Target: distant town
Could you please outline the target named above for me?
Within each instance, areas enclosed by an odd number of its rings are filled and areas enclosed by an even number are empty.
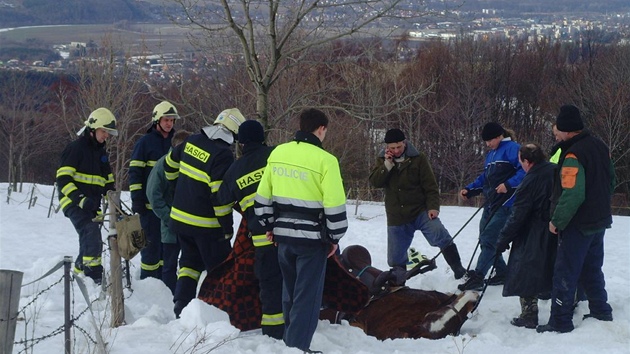
[[[379,23],[379,27],[388,26],[395,29],[395,33],[409,42],[409,52],[425,41],[448,41],[463,36],[471,37],[475,40],[483,41],[503,39],[513,41],[540,41],[582,43],[586,41],[605,44],[630,45],[630,12],[611,13],[565,14],[560,13],[528,14],[526,18],[514,17],[513,13],[491,8],[484,8],[476,11],[451,11],[439,21],[429,21],[421,23],[412,23],[395,20],[385,23]],[[11,58],[5,61],[0,60],[0,69],[18,70],[63,71],[75,66],[75,61],[91,57],[90,53],[94,53],[99,44],[94,42],[72,42],[72,38],[68,38],[68,42],[54,45],[52,49],[57,55],[56,60]],[[184,69],[194,69],[201,59],[194,52],[184,53],[153,52],[140,56],[131,57],[131,62],[155,78],[169,79],[171,75]],[[400,50],[398,60],[405,60],[410,54]]]

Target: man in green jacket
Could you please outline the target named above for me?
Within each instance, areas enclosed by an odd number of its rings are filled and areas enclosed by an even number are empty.
[[[161,232],[162,254],[163,261],[161,278],[174,295],[177,278],[177,265],[180,248],[176,235],[169,229],[170,215],[174,194],[174,184],[167,180],[164,170],[164,162],[166,154],[158,160],[148,176],[146,189],[146,195],[154,213],[161,221]],[[184,142],[191,133],[185,130],[175,132],[172,138],[171,143],[173,148]]]
[[[560,169],[555,178],[554,190],[551,198],[552,206],[552,213],[549,230],[558,236],[557,256],[554,268],[551,313],[548,324],[536,327],[538,332],[569,332],[574,329],[573,318],[574,298],[578,282],[583,286],[588,300],[590,313],[584,316],[584,320],[590,318],[602,321],[613,321],[612,309],[608,302],[605,279],[602,269],[604,258],[604,239],[605,229],[610,228],[612,223],[611,199],[616,181],[609,150],[605,143],[584,128],[579,109],[572,105],[563,105],[556,119],[556,125],[562,142],[560,146],[562,153],[558,163]]]
[[[435,247],[439,247],[446,261],[453,271],[455,279],[459,279],[463,277],[466,271],[461,262],[460,256],[451,236],[438,218],[440,205],[438,186],[427,157],[406,140],[404,133],[398,129],[391,129],[386,132],[384,142],[387,146],[380,153],[375,166],[370,176],[370,182],[375,188],[385,188],[385,205],[388,228],[388,264],[392,267],[405,267],[408,261],[407,251],[410,246],[416,230],[420,230],[430,244]]]

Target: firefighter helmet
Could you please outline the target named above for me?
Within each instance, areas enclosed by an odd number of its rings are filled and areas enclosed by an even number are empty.
[[[245,120],[244,116],[241,113],[237,108],[230,108],[232,109],[227,109],[223,111],[218,115],[213,124],[218,125],[216,124],[221,124],[237,136],[239,127]]]
[[[163,117],[178,119],[180,118],[177,111],[176,107],[168,101],[163,101],[157,104],[153,110],[152,117],[152,122],[157,123]]]
[[[118,136],[118,132],[116,128],[116,119],[112,112],[106,108],[101,107],[93,111],[85,122],[86,127],[91,130],[95,130],[101,128],[108,132],[109,134],[114,136]]]

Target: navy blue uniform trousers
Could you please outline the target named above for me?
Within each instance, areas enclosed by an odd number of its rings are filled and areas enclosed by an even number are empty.
[[[283,279],[283,312],[285,323],[284,341],[287,346],[294,347],[304,351],[309,350],[310,344],[317,327],[323,292],[327,255],[330,246],[326,243],[314,243],[311,245],[295,245],[284,243],[278,243],[278,257]]]
[[[161,279],[162,273],[162,254],[161,231],[161,221],[152,210],[149,210],[140,214],[141,227],[144,231],[147,241],[146,247],[141,250],[141,269],[140,278],[143,279],[150,277]]]
[[[576,290],[579,281],[583,287],[587,297],[591,314],[602,315],[612,314],[612,309],[607,302],[607,293],[605,289],[604,275],[602,269],[604,257],[604,230],[592,234],[586,235],[576,228],[570,226],[559,233],[557,258],[554,269],[551,313],[549,324],[559,330],[568,331],[573,329],[573,309]]]
[[[284,324],[282,304],[282,275],[279,264],[278,255],[278,248],[273,245],[260,246],[255,248],[255,275],[259,282],[260,291],[259,296],[261,303],[263,317],[261,322],[262,332],[264,334],[277,339],[283,339],[284,331]]]
[[[174,302],[181,300],[187,303],[191,300],[196,297],[197,284],[201,273],[205,270],[208,272],[223,262],[228,256],[231,251],[231,245],[230,240],[226,240],[221,237],[212,234],[206,235],[187,235],[181,234],[177,236],[181,247],[181,256],[179,262],[180,274],[178,275],[174,298]],[[187,275],[186,269],[190,269],[199,273],[196,278],[191,277]]]
[[[77,206],[71,206],[66,210],[66,215],[72,223],[79,236],[79,253],[75,261],[75,268],[80,271],[83,271],[86,276],[99,281],[102,277],[103,269],[101,262],[102,245],[101,234],[99,224],[92,221],[95,216],[95,212],[86,211]],[[87,259],[84,265],[84,256]]]

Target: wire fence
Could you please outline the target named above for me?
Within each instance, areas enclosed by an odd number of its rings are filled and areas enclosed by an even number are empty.
[[[101,330],[108,314],[104,310],[101,318],[97,318],[92,307],[96,303],[106,304],[111,285],[106,282],[111,276],[111,271],[105,271],[102,285],[97,296],[89,292],[82,274],[75,274],[71,269],[72,257],[66,256],[37,279],[21,286],[23,290],[35,288],[30,295],[21,296],[20,302],[24,303],[14,316],[0,318],[0,322],[16,321],[18,329],[13,339],[13,353],[22,354],[34,353],[36,351],[49,352],[47,345],[51,339],[65,334],[64,345],[66,354],[71,354],[74,348],[76,352],[106,353],[105,342],[102,337]],[[7,190],[6,203],[30,208],[48,208],[48,219],[60,210],[56,197],[56,188],[43,190],[34,183],[27,193],[14,192],[10,184]],[[63,318],[60,314],[58,325],[51,324],[54,320],[40,318],[43,306],[49,306],[48,297],[59,297],[59,292],[63,293],[64,305]],[[102,264],[108,264],[111,257],[109,245],[103,241]],[[130,282],[127,282],[125,300],[133,294]],[[129,261],[125,262],[123,268],[124,272],[131,272]],[[41,291],[36,288],[42,284],[46,285]],[[107,227],[103,226],[108,233]]]

